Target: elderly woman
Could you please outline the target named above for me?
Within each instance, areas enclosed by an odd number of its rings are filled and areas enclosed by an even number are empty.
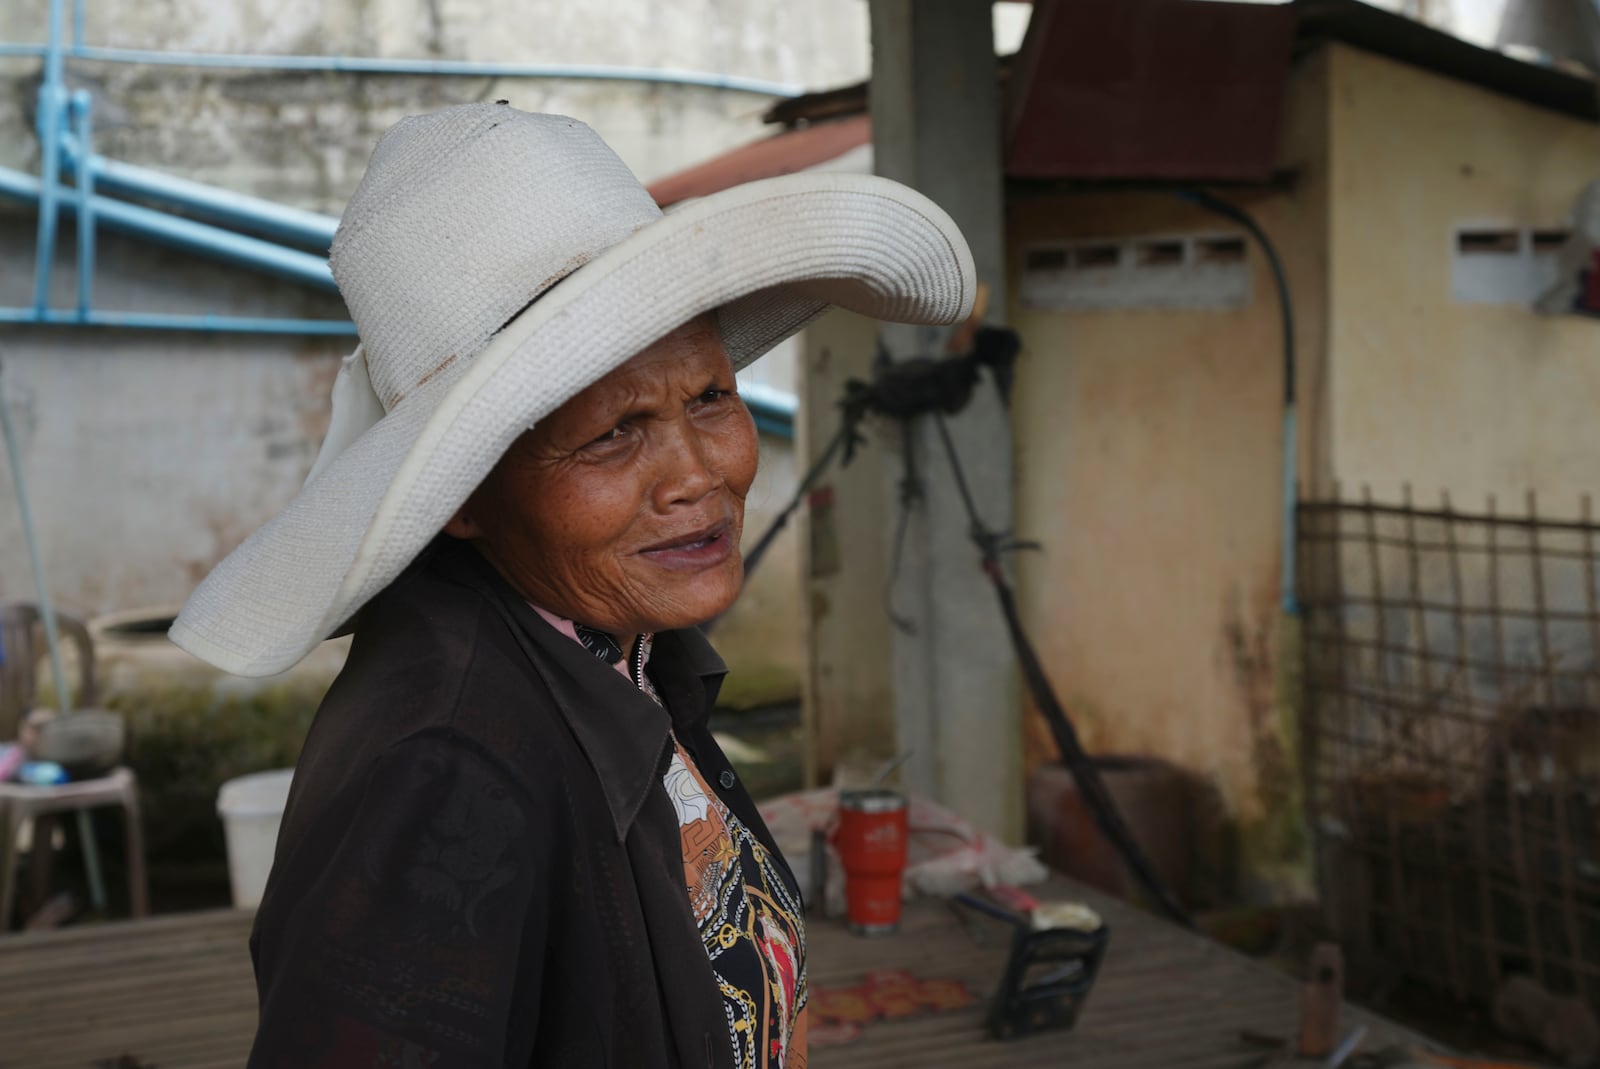
[[[348,661],[317,714],[300,759],[252,943],[262,1011],[252,1067],[804,1067],[806,1057],[804,932],[797,884],[706,723],[725,668],[695,626],[726,610],[739,592],[744,499],[756,471],[757,442],[734,372],[832,305],[905,322],[948,323],[964,316],[974,295],[971,259],[951,220],[922,196],[881,178],[792,175],[706,197],[666,217],[594,132],[574,120],[485,103],[407,119],[385,134],[343,218],[330,261],[363,343],[340,370],[329,437],[303,492],[206,578],[172,629],[175,642],[224,669],[254,676],[281,671],[345,625],[356,632]]]

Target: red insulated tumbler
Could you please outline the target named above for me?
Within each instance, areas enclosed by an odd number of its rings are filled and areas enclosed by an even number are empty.
[[[907,857],[908,823],[907,804],[904,795],[887,789],[843,790],[840,795],[836,843],[846,877],[847,917],[849,930],[860,935],[889,934],[897,928],[901,913],[902,879]]]

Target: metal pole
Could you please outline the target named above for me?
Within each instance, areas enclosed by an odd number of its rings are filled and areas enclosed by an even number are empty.
[[[50,664],[57,695],[58,707],[63,714],[71,712],[71,702],[61,661],[55,613],[36,536],[26,487],[25,474],[4,388],[3,363],[0,363],[0,433],[4,439],[16,495],[24,538],[35,582],[39,607],[44,621]]]
[[[4,439],[14,485],[24,537],[35,581],[38,603],[45,628],[49,658],[60,714],[68,716],[73,708],[62,665],[56,617],[34,528],[20,452],[4,390],[3,363],[0,363],[0,433]],[[105,911],[107,901],[101,864],[89,812],[80,808],[77,813],[77,827],[83,847],[85,865],[91,901],[97,910]]]

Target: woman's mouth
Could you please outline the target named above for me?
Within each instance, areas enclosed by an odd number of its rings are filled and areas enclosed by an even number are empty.
[[[696,570],[717,565],[725,561],[735,549],[731,523],[725,519],[709,527],[657,543],[640,551],[639,555],[655,564],[680,570]]]

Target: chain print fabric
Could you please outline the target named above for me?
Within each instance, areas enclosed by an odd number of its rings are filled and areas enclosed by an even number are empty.
[[[662,782],[677,814],[690,905],[723,997],[731,1043],[740,1069],[806,1069],[806,996],[803,908],[798,893],[758,839],[725,806],[701,776],[690,755],[674,735],[674,752]],[[640,635],[626,661],[611,637],[533,606],[544,619],[630,679],[655,702],[662,703],[647,671],[654,636]]]
[[[804,928],[801,902],[766,850],[706,785],[685,749],[674,739],[674,752],[663,782],[678,814],[690,903],[725,1001],[730,1036],[738,1064],[745,1069],[804,1069],[806,1062],[806,1000]]]

